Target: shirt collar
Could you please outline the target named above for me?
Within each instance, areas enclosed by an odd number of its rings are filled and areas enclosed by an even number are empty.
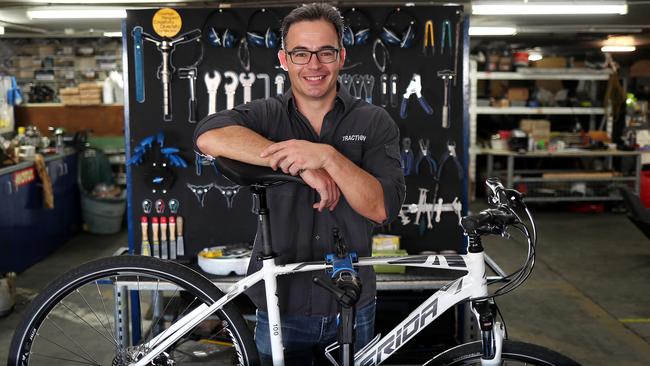
[[[345,87],[341,87],[341,83],[337,82],[337,93],[335,103],[339,102],[342,103],[344,111],[342,112],[347,112],[354,100],[354,98]],[[290,108],[295,108],[295,104],[294,99],[291,87],[280,97],[283,103],[285,108],[288,112],[292,112]]]

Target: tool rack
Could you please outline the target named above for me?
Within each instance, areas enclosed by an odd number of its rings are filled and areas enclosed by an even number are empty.
[[[140,141],[149,136],[164,135],[164,146],[178,148],[176,155],[187,163],[188,167],[172,166],[173,184],[167,189],[154,192],[146,181],[151,175],[150,160],[157,158],[164,161],[155,145],[144,156],[144,164],[127,166],[129,247],[131,253],[140,253],[141,217],[146,215],[142,207],[143,199],[181,202],[176,214],[184,219],[185,257],[178,260],[191,261],[203,247],[236,243],[253,243],[257,223],[250,211],[252,204],[249,189],[230,190],[230,208],[225,194],[213,187],[203,194],[203,206],[188,185],[201,186],[217,185],[228,188],[234,185],[208,165],[202,165],[201,175],[197,175],[192,140],[195,124],[188,122],[190,85],[187,79],[179,77],[179,70],[195,64],[203,47],[202,62],[196,65],[196,108],[198,121],[208,115],[209,101],[204,76],[215,69],[223,76],[225,72],[267,74],[270,80],[270,95],[275,96],[276,87],[273,83],[277,75],[285,75],[284,91],[290,85],[286,74],[277,67],[277,49],[260,48],[249,44],[250,72],[244,69],[238,58],[239,47],[228,48],[211,46],[207,34],[213,25],[220,35],[225,27],[231,29],[241,37],[249,26],[258,33],[275,26],[273,18],[283,18],[293,7],[268,7],[270,16],[249,18],[260,8],[241,7],[220,10],[230,15],[215,15],[219,8],[191,9],[176,9],[182,20],[182,27],[177,35],[201,33],[201,43],[193,41],[176,45],[170,59],[175,71],[170,74],[169,103],[170,111],[163,111],[162,74],[157,70],[162,61],[161,53],[153,42],[143,41],[139,50],[142,56],[140,65],[135,62],[134,28],[141,27],[142,32],[155,36],[151,20],[157,10],[129,10],[123,25],[124,67],[127,80],[125,111],[126,160],[132,159]],[[369,41],[365,44],[347,47],[348,59],[346,66],[361,63],[353,68],[341,70],[341,74],[374,76],[373,103],[379,105],[381,101],[381,74],[397,76],[396,89],[397,107],[389,103],[385,108],[400,128],[401,138],[411,138],[415,162],[419,153],[418,139],[428,139],[431,157],[439,164],[449,141],[455,143],[457,159],[464,171],[460,178],[453,164],[447,163],[443,169],[437,194],[444,205],[451,205],[455,198],[462,204],[462,214],[467,210],[468,123],[469,115],[466,107],[469,93],[468,64],[469,49],[468,34],[469,22],[461,6],[439,5],[400,6],[394,25],[389,16],[397,6],[358,6],[371,21]],[[413,223],[402,225],[399,219],[378,231],[402,236],[402,248],[414,254],[424,251],[464,250],[464,239],[455,213],[443,210],[439,222],[424,230]],[[411,14],[415,20],[415,36],[412,48],[386,45],[391,64],[381,73],[372,58],[373,45],[384,25],[402,36],[405,28],[401,14]],[[437,179],[428,172],[406,176],[407,192],[405,204],[417,204],[421,188],[428,190],[427,203],[436,206],[432,199]],[[429,115],[412,95],[406,108],[407,118],[400,118],[401,98],[414,74],[421,75],[421,94],[434,112]],[[434,49],[424,50],[424,34],[426,21],[431,21],[433,27]],[[258,78],[251,88],[252,99],[264,98],[267,89],[264,80]],[[217,111],[226,108],[227,101],[223,77],[215,98]],[[448,83],[448,128],[442,128],[444,84]],[[446,79],[438,73],[445,70],[456,70],[455,80]],[[240,85],[235,92],[235,104],[242,104],[244,92]],[[144,91],[136,89],[136,72],[142,76]],[[149,216],[172,216],[166,207],[162,214],[151,212]],[[340,10],[345,15],[353,6],[343,6]],[[351,24],[354,31],[359,30],[359,25]],[[406,212],[413,220],[416,215]]]

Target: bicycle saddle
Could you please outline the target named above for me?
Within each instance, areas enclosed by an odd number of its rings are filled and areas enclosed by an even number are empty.
[[[234,183],[243,186],[257,185],[260,186],[269,186],[289,182],[305,184],[301,177],[286,174],[280,170],[276,171],[268,167],[249,164],[223,157],[216,157],[214,161],[218,169],[223,175]]]

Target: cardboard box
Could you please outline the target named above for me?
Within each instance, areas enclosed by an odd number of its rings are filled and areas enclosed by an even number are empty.
[[[532,67],[541,68],[567,68],[567,59],[564,57],[544,57],[543,59],[536,61],[531,62]]]
[[[395,273],[404,274],[406,271],[406,267],[402,266],[388,265],[373,265],[374,269],[376,273]],[[373,249],[372,256],[375,257],[393,257],[406,256],[407,254],[406,250],[386,251],[374,251]]]
[[[531,137],[533,138],[533,141],[550,141],[550,136],[551,124],[549,120],[539,119],[522,119],[520,122],[520,129],[527,133]]]
[[[376,251],[395,251],[400,249],[400,237],[395,235],[378,234],[378,235],[373,236],[372,243],[372,248],[373,252]]]
[[[40,58],[41,57],[51,56],[55,54],[56,49],[54,45],[38,45],[37,48],[37,54]]]
[[[507,99],[511,101],[527,101],[529,97],[529,89],[524,87],[509,87],[507,93]]]

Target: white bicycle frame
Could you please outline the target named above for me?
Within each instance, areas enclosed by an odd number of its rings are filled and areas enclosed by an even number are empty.
[[[447,284],[433,294],[414,310],[409,315],[384,337],[378,335],[367,345],[355,353],[354,364],[360,366],[379,365],[417,334],[452,306],[470,299],[483,297],[488,295],[485,259],[485,252],[462,255],[429,255],[394,257],[368,257],[360,258],[356,266],[393,265],[462,271],[467,271],[467,274]],[[180,319],[167,329],[150,340],[143,349],[151,350],[131,366],[143,366],[148,364],[157,356],[197,325],[233,299],[258,282],[263,280],[265,285],[272,356],[274,366],[284,365],[280,311],[277,297],[273,295],[277,290],[277,276],[303,272],[324,271],[332,266],[321,262],[308,262],[277,265],[274,258],[263,259],[263,267],[258,271],[242,279],[231,286],[224,296],[211,305],[202,304]],[[483,366],[501,365],[501,348],[504,335],[502,327],[497,323],[493,328],[492,345],[488,345],[494,350],[496,357],[490,360],[481,360]],[[475,315],[478,321],[478,315],[474,309]]]

